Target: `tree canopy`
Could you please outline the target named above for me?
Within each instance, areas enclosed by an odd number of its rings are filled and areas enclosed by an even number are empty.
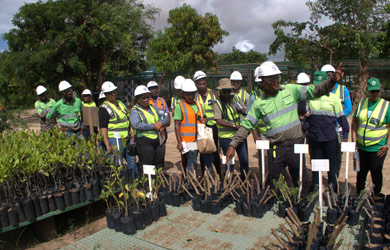
[[[233,47],[231,52],[218,55],[217,56],[217,61],[218,65],[235,64],[258,63],[260,63],[266,60],[266,55],[256,51],[251,50],[247,52],[243,52]]]
[[[229,34],[221,28],[217,17],[207,12],[204,17],[200,15],[189,5],[185,4],[181,7],[173,9],[169,12],[168,22],[170,26],[165,28],[164,32],[159,31],[155,38],[151,39],[148,46],[147,55],[148,63],[155,66],[166,74],[187,74],[192,73],[197,70],[214,70],[216,65],[216,57],[211,48],[219,42],[223,42],[222,38]]]
[[[11,81],[20,86],[24,86],[31,89],[40,84],[56,89],[59,81],[65,79],[75,85],[79,84],[86,88],[94,88],[99,85],[109,76],[116,76],[139,71],[145,68],[144,56],[147,43],[152,36],[151,28],[147,21],[153,19],[157,12],[155,8],[140,3],[136,0],[113,0],[109,1],[89,0],[78,1],[70,0],[60,0],[54,1],[50,0],[46,2],[40,1],[36,3],[26,4],[22,6],[12,20],[15,28],[2,36],[8,41],[9,48],[3,57],[12,69],[12,74],[7,74],[9,78],[5,80],[1,78],[2,84],[7,81]]]

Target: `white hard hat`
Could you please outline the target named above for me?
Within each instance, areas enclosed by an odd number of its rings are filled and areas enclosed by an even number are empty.
[[[117,88],[112,82],[108,81],[107,81],[103,83],[101,87],[102,92],[105,93],[111,92],[117,89]]]
[[[182,83],[184,82],[185,78],[182,76],[180,75],[176,77],[174,81],[174,87],[176,90],[180,90],[182,87]]]
[[[260,77],[272,76],[273,75],[278,75],[282,73],[279,69],[276,64],[271,61],[266,61],[261,64],[259,68],[259,72],[258,72]]]
[[[138,96],[146,93],[150,93],[149,89],[145,86],[144,85],[141,85],[137,86],[134,92],[134,96]]]
[[[321,69],[321,71],[328,72],[335,72],[335,68],[331,65],[329,64],[324,65]]]
[[[158,87],[158,83],[154,81],[149,81],[147,84],[147,88],[156,87]]]
[[[106,98],[106,97],[103,91],[101,91],[99,95],[99,100],[105,98]]]
[[[208,76],[202,71],[196,71],[193,78],[194,78],[194,81],[196,81],[203,78],[205,78]]]
[[[68,82],[64,80],[60,82],[58,86],[60,92],[61,92],[68,89],[72,87],[72,85]]]
[[[241,73],[237,71],[233,71],[231,75],[230,76],[230,80],[235,80],[239,81],[243,80]]]
[[[257,82],[261,82],[262,81],[259,75],[259,70],[260,66],[256,67],[256,68],[254,72],[254,81]]]
[[[303,73],[299,73],[297,77],[297,83],[300,84],[304,83],[308,83],[310,82],[310,78],[306,73],[302,72]]]
[[[44,87],[45,86],[40,85],[36,88],[36,92],[38,96],[42,94],[48,90]]]
[[[196,86],[193,80],[189,79],[185,79],[182,85],[182,88],[181,88],[183,92],[196,92],[197,90]]]
[[[85,89],[82,93],[83,97],[85,95],[91,95],[92,97],[92,93],[89,89]]]

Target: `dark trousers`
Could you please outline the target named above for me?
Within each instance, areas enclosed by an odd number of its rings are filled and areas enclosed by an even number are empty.
[[[212,161],[216,169],[218,174],[221,175],[221,162],[219,154],[219,149],[218,151],[219,146],[218,139],[218,133],[217,126],[215,125],[207,127],[211,127],[213,132],[213,139],[215,143],[217,150],[217,151],[212,154],[209,155],[211,156],[205,156],[204,154],[200,156],[200,163],[202,172],[204,172],[205,168],[205,160],[208,161],[212,158],[213,158]]]
[[[337,191],[337,178],[340,171],[338,167],[337,160],[337,153],[338,143],[337,139],[332,141],[323,142],[319,142],[314,140],[309,139],[309,144],[311,155],[311,159],[329,159],[328,185],[332,185],[333,190]],[[313,186],[318,185],[319,183],[318,171],[312,172],[313,178]]]
[[[164,163],[165,147],[165,143],[161,146],[158,138],[154,140],[143,136],[144,137],[137,137],[136,140],[137,149],[137,153],[141,167],[143,167],[143,165],[155,165],[156,169],[163,167]]]
[[[382,157],[377,156],[377,152],[369,152],[359,149],[360,166],[360,170],[357,174],[357,182],[356,186],[357,190],[357,193],[360,193],[365,187],[366,178],[369,171],[370,171],[373,184],[375,185],[374,189],[375,195],[381,192],[383,178],[382,171],[384,162],[386,155]]]
[[[299,187],[299,163],[300,159],[299,154],[294,154],[294,144],[288,146],[276,145],[270,145],[270,148],[267,153],[268,155],[268,166],[269,170],[268,183],[272,186],[272,180],[274,179],[278,180],[281,174],[286,175],[286,171],[285,171],[287,164],[291,175],[292,181],[295,187]],[[308,186],[307,173],[304,157],[302,165],[303,166],[302,173],[302,190],[306,191]]]

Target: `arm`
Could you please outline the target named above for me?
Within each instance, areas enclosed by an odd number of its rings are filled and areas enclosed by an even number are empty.
[[[183,147],[181,139],[181,132],[180,134],[181,126],[181,122],[180,120],[176,120],[174,121],[175,127],[175,132],[177,143],[177,149],[181,152],[183,151]]]
[[[383,146],[378,149],[381,149],[377,152],[377,156],[382,157],[386,156],[387,153],[389,149],[388,147],[389,143],[390,129],[390,124],[388,124],[386,125],[387,129],[387,132],[386,145]]]
[[[49,110],[46,116],[47,119],[50,119],[56,116],[57,115],[57,111],[58,107],[57,103],[55,103],[52,108],[53,109]]]
[[[137,130],[142,130],[144,131],[153,130],[155,126],[152,124],[143,123],[140,118],[136,109],[133,109],[130,114],[130,122],[133,128]]]
[[[340,63],[337,68],[335,73],[334,74],[332,79],[326,80],[321,83],[322,84],[314,85],[314,91],[313,95],[312,95],[310,90],[313,86],[309,86],[307,87],[308,91],[306,95],[306,99],[309,100],[319,97],[328,93],[332,91],[334,85],[342,79],[344,75],[344,68],[342,67],[342,63]]]
[[[338,122],[342,128],[343,136],[343,141],[348,141],[349,129],[349,125],[343,110],[342,105],[339,99],[334,94],[330,94],[333,96],[334,102],[334,112],[336,116],[336,118]]]
[[[351,136],[351,141],[354,142],[355,142],[356,148],[357,149],[356,137],[358,125],[358,122],[356,117],[354,117],[352,118],[351,131],[352,129]]]
[[[343,101],[344,108],[344,112],[346,117],[347,117],[351,114],[352,110],[352,103],[350,97],[350,95],[348,90],[344,85],[344,103]]]
[[[109,143],[108,136],[108,129],[106,128],[101,128],[101,130],[103,137],[103,141],[106,147],[108,153],[111,153],[112,151],[111,147]]]

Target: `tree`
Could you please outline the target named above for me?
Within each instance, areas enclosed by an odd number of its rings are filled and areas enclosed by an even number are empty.
[[[73,83],[81,82],[83,87],[95,89],[96,85],[100,86],[103,81],[109,76],[116,76],[139,71],[145,68],[144,56],[148,39],[152,36],[151,27],[146,20],[152,20],[157,12],[155,8],[141,4],[136,0],[113,0],[109,1],[89,0],[78,1],[72,0],[50,0],[46,2],[40,1],[36,3],[26,4],[21,7],[13,19],[14,29],[4,35],[9,47],[9,56],[14,63],[15,81],[30,88],[39,84],[43,84],[47,86],[56,88],[59,81],[65,79]]]
[[[185,4],[181,7],[170,10],[168,19],[169,27],[165,28],[164,32],[161,31],[157,33],[156,37],[150,40],[147,52],[148,63],[155,66],[165,74],[190,74],[196,70],[206,70],[208,69],[215,70],[216,64],[216,58],[215,53],[210,49],[219,42],[223,42],[222,38],[229,34],[222,29],[216,16],[206,12],[205,16],[198,15],[196,10],[189,5]]]
[[[359,78],[359,84],[355,95],[354,104],[355,107],[364,95],[366,89],[367,81],[369,77],[367,62],[370,56],[378,54],[380,45],[378,38],[381,34],[380,27],[384,20],[389,20],[389,15],[383,11],[388,0],[367,0],[363,1],[359,0],[318,0],[314,2],[309,1],[307,4],[312,12],[311,19],[318,20],[322,17],[327,17],[339,25],[342,25],[347,32],[345,35],[346,49],[355,54],[358,60]]]
[[[258,63],[265,61],[267,59],[265,54],[260,53],[256,51],[251,50],[247,52],[243,52],[233,47],[232,52],[223,54],[217,55],[217,61],[218,65],[237,64]]]

